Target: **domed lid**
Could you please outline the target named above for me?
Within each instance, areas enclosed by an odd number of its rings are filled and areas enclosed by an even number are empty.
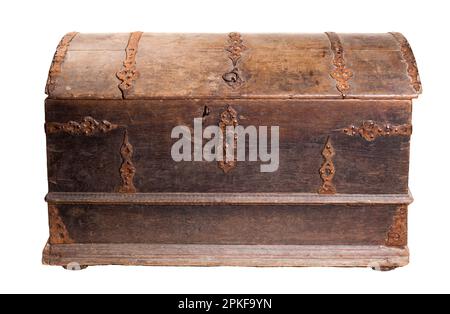
[[[400,33],[374,34],[339,34],[334,33],[312,34],[165,34],[134,32],[130,34],[91,34],[69,33],[60,42],[51,67],[46,92],[51,99],[171,99],[234,98],[337,99],[347,98],[360,99],[414,99],[422,90],[415,58],[407,41]]]

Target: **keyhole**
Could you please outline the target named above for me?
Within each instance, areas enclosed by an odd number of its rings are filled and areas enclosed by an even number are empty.
[[[208,117],[211,111],[209,107],[208,106],[204,106],[202,117],[205,118],[207,115]]]

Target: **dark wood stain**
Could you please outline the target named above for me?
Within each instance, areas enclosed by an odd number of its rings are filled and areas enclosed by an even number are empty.
[[[134,243],[173,244],[198,244],[295,245],[384,245],[392,222],[396,213],[396,205],[352,206],[347,205],[261,206],[150,206],[140,205],[58,205],[59,211],[70,236],[77,243]]]
[[[318,172],[322,164],[322,153],[325,141],[330,137],[335,151],[334,162],[336,170],[334,183],[339,193],[381,194],[386,193],[408,193],[409,136],[397,137],[381,137],[370,143],[359,137],[348,137],[341,130],[356,121],[371,120],[394,124],[410,124],[411,101],[309,100],[262,101],[250,100],[219,101],[172,100],[158,101],[109,101],[98,107],[97,101],[47,100],[47,121],[69,121],[89,114],[93,117],[127,127],[130,141],[134,149],[133,162],[137,170],[134,181],[137,191],[145,192],[316,192],[321,185],[321,179]],[[237,162],[236,167],[225,175],[213,162],[174,162],[169,151],[175,140],[170,137],[172,127],[183,125],[193,128],[193,118],[202,118],[204,107],[208,106],[211,113],[203,118],[203,126],[217,125],[221,114],[230,104],[239,114],[241,126],[279,125],[280,129],[280,167],[276,173],[260,173],[260,162]],[[54,179],[50,185],[50,191],[69,192],[91,191],[96,192],[115,192],[117,187],[111,183],[119,180],[120,156],[121,139],[120,132],[113,131],[108,134],[87,139],[54,135],[48,136],[49,158],[60,161],[49,163],[49,171]],[[104,181],[98,179],[99,173],[92,176],[81,177],[79,173],[86,167],[86,161],[73,156],[96,155],[87,162],[93,167],[102,167],[105,163],[112,165],[103,176]]]
[[[412,101],[422,90],[417,64],[408,42],[400,33],[382,34],[156,34],[136,32],[129,34],[68,34],[61,41],[51,67],[46,91],[49,98],[45,101],[48,166],[50,240],[44,251],[44,264],[67,266],[74,261],[82,266],[115,264],[123,265],[342,266],[372,267],[387,270],[406,265],[409,259],[407,244],[407,206],[412,200],[408,188]],[[260,173],[260,162],[232,161],[228,163],[206,162],[174,162],[171,156],[171,129],[182,124],[193,129],[194,118],[201,118],[204,126],[280,126],[279,169],[272,173]]]

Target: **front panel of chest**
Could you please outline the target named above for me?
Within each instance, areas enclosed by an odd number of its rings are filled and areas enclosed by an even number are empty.
[[[46,125],[48,156],[49,186],[51,192],[93,192],[118,193],[185,192],[249,192],[290,192],[332,194],[408,194],[409,143],[411,132],[411,101],[311,100],[229,100],[74,101],[48,100],[46,106]]]

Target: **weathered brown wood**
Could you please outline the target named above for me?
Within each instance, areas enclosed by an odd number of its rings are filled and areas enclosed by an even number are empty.
[[[157,205],[268,205],[272,204],[283,205],[328,204],[348,204],[352,205],[357,204],[362,205],[385,204],[389,205],[396,204],[410,204],[413,200],[411,194],[353,194],[323,195],[312,193],[247,193],[243,192],[239,193],[138,193],[134,194],[114,193],[89,193],[51,192],[46,197],[46,201],[51,204],[134,204]]]
[[[60,204],[50,206],[58,209],[59,216],[54,218],[61,222],[71,243],[145,243],[212,244],[319,245],[375,245],[406,246],[406,235],[393,235],[401,218],[396,215],[400,205],[295,205],[291,206],[281,205],[240,206],[224,205],[203,206],[195,205],[169,206],[154,206],[135,204],[118,205],[114,204]]]
[[[350,137],[342,131],[350,125],[358,125],[368,120],[395,125],[411,124],[411,101],[309,100],[258,101],[254,100],[212,101],[174,101],[101,101],[85,101],[47,100],[46,113],[46,123],[76,121],[88,116],[122,126],[122,128],[87,138],[62,134],[48,134],[50,192],[115,192],[122,184],[119,171],[122,161],[119,148],[123,145],[124,127],[128,130],[129,141],[133,147],[133,162],[136,172],[134,183],[138,192],[295,192],[316,193],[323,183],[318,172],[323,162],[322,152],[327,139],[331,139],[335,153],[333,160],[336,171],[333,182],[338,194],[408,194],[409,146],[409,136],[381,136],[372,142],[360,137]],[[170,153],[171,147],[175,140],[170,137],[172,128],[179,125],[193,126],[193,119],[202,117],[205,106],[209,107],[209,115],[203,118],[203,126],[219,125],[220,116],[228,105],[232,105],[239,115],[239,125],[246,126],[276,125],[280,127],[280,166],[275,175],[259,172],[260,162],[238,162],[235,168],[225,175],[214,162],[174,162]]]
[[[408,264],[407,205],[413,201],[408,189],[409,154],[412,102],[422,90],[417,64],[408,41],[399,33],[375,34],[339,34],[330,32],[321,34],[156,34],[135,32],[122,34],[90,34],[70,33],[61,40],[51,66],[47,83],[46,124],[48,164],[49,242],[45,249],[43,263],[73,269],[94,265],[295,266],[315,266],[370,267],[379,270],[388,270]],[[214,125],[225,131],[227,126],[279,126],[279,168],[273,173],[260,172],[261,162],[228,160],[224,161],[175,162],[171,157],[172,128],[183,125],[192,130],[194,118],[202,118],[203,127]]]
[[[136,65],[140,75],[133,83],[133,89],[127,94],[127,98],[149,99],[182,98],[208,98],[227,97],[250,98],[258,97],[293,98],[342,98],[342,94],[336,87],[336,82],[331,75],[335,70],[334,40],[325,34],[240,34],[243,48],[239,49],[239,86],[234,88],[222,78],[225,73],[232,73],[237,64],[230,64],[230,58],[236,58],[230,52],[229,34],[159,34],[143,33],[137,46]],[[411,83],[401,46],[392,34],[336,34],[344,51],[346,65],[353,73],[349,89],[345,93],[347,98],[402,98],[410,99],[417,96],[418,92]],[[49,94],[50,98],[113,99],[123,98],[115,75],[122,67],[126,57],[125,53],[130,34],[78,34],[71,42],[64,61],[64,74],[57,77],[55,87]]]
[[[409,254],[408,249],[391,248],[379,246],[308,246],[276,245],[269,246],[261,245],[185,245],[167,244],[163,245],[141,244],[87,244],[65,245],[49,245],[45,247],[43,260],[44,264],[63,266],[75,263],[86,266],[103,265],[137,265],[160,266],[252,266],[265,267],[280,266],[303,267],[368,267],[378,269],[406,266],[409,262]]]

